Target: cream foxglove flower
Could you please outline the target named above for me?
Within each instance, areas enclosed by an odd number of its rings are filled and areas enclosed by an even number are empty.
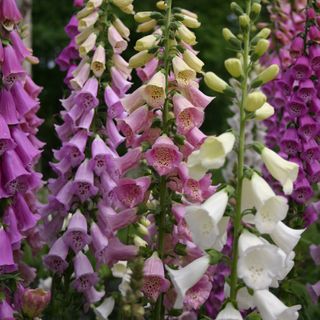
[[[261,150],[261,156],[263,161],[271,175],[282,184],[283,190],[286,195],[290,195],[293,190],[293,184],[295,180],[296,180],[298,176],[299,168],[298,164],[288,161],[279,156],[278,154],[266,147]]]
[[[299,316],[298,310],[302,307],[299,305],[288,307],[281,301],[277,297],[267,290],[259,290],[254,292],[254,298],[255,304],[263,320],[297,320]]]
[[[138,40],[137,40],[136,44],[134,48],[137,52],[138,51],[148,50],[153,47],[157,44],[159,38],[156,35],[152,34],[147,36],[146,36]]]
[[[207,172],[207,168],[203,167],[201,163],[200,152],[200,150],[196,150],[190,155],[189,156],[187,161],[188,173],[191,178],[196,180],[200,180],[206,173]]]
[[[144,12],[139,12],[135,14],[134,18],[137,23],[141,23],[149,21],[152,19],[151,17],[154,12],[150,11],[142,11]]]
[[[185,63],[180,57],[177,56],[172,59],[173,68],[176,80],[180,86],[185,86],[189,85],[192,81],[196,79],[196,72]]]
[[[279,277],[281,271],[285,266],[285,257],[279,248],[256,236],[247,231],[244,231],[239,238],[239,257],[237,273],[239,278],[243,280],[247,286],[255,290],[260,290],[268,288],[272,283],[275,278]]]
[[[181,269],[177,270],[172,269],[167,266],[166,265],[166,269],[172,282],[177,293],[177,297],[174,306],[175,309],[182,309],[183,305],[183,301],[187,291],[197,283],[203,276],[206,272],[208,268],[210,263],[210,259],[208,255],[205,255],[193,261],[189,264]]]
[[[193,33],[195,32],[190,31],[185,25],[181,24],[180,24],[179,28],[178,26],[177,34],[179,38],[188,44],[192,46],[193,46],[197,43],[195,34]]]
[[[157,23],[158,22],[154,19],[147,21],[143,23],[139,24],[136,31],[138,32],[136,33],[143,33],[148,32],[152,30],[156,27]]]
[[[138,68],[144,65],[153,59],[154,55],[149,53],[148,50],[144,50],[144,51],[139,52],[130,58],[129,63],[129,67],[133,69]]]
[[[121,36],[127,40],[129,40],[130,32],[129,28],[118,18],[116,18],[113,22],[114,27],[115,27]]]
[[[193,242],[203,250],[214,248],[217,244],[218,246],[217,251],[221,246],[221,241],[223,242],[223,238],[218,239],[226,234],[227,224],[228,220],[222,219],[228,203],[228,192],[224,189],[214,194],[201,205],[194,205],[186,207],[185,219],[189,229],[191,231]],[[217,240],[221,240],[218,245]]]
[[[101,77],[106,67],[105,64],[105,50],[103,46],[99,45],[96,49],[92,59],[91,65],[91,69],[96,77]]]
[[[269,118],[274,115],[275,111],[273,106],[266,102],[262,107],[255,111],[254,116],[255,114],[255,120],[256,120],[260,121],[265,120]]]
[[[254,217],[254,221],[255,225],[260,233],[270,233],[275,227],[277,223],[285,218],[287,214],[289,207],[287,203],[287,199],[281,196],[277,196],[273,191],[267,182],[260,176],[256,173],[253,173],[251,179],[245,178],[243,181],[242,204],[242,210],[248,209],[254,207],[255,207],[257,211]]]
[[[283,223],[282,222],[278,222],[278,223],[270,235],[272,239],[276,244],[278,246],[284,251],[288,254],[292,251],[299,241],[301,237],[301,234],[306,230],[304,229],[298,229],[298,230],[290,228]]]
[[[154,75],[146,85],[144,90],[143,93],[143,97],[148,105],[153,108],[159,108],[163,107],[165,100],[166,96],[165,91],[165,75],[160,71]]]
[[[191,50],[187,49],[186,49],[183,54],[183,60],[186,62],[188,66],[194,70],[199,73],[201,72],[204,65],[204,62],[197,57]]]
[[[234,306],[229,302],[223,310],[219,312],[219,313],[216,318],[216,320],[243,320],[243,318],[238,310],[234,308]]]
[[[115,301],[113,297],[107,297],[99,307],[93,309],[97,320],[108,320],[110,315],[111,314],[113,310],[115,305]]]
[[[84,30],[89,27],[93,26],[97,21],[99,17],[99,13],[97,12],[92,12],[91,14],[85,17],[80,20],[79,21],[78,25],[78,29],[80,32]]]
[[[81,58],[85,57],[94,47],[96,43],[97,37],[98,36],[94,33],[91,33],[87,39],[79,46],[79,54]]]

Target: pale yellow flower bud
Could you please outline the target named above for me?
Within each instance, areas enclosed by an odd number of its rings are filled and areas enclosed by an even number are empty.
[[[87,28],[84,30],[79,34],[75,37],[76,44],[79,45],[85,41],[94,31],[94,27],[93,26],[89,26],[91,27]]]
[[[112,3],[118,7],[120,8],[129,6],[130,5],[133,3],[133,0],[112,0]]]
[[[260,121],[265,120],[272,116],[275,112],[274,108],[268,103],[266,103],[268,102],[264,103],[262,107],[255,111],[255,119]]]
[[[230,86],[223,80],[214,73],[212,72],[207,72],[206,74],[205,72],[204,80],[207,86],[211,89],[217,92],[222,93]]]
[[[134,10],[134,6],[131,4],[129,5],[124,7],[120,7],[120,8],[124,13],[129,14],[135,14]]]
[[[249,94],[247,98],[247,102],[245,106],[245,109],[250,112],[253,112],[262,107],[263,105],[267,100],[266,96],[261,91],[257,91]]]
[[[129,61],[129,67],[133,69],[133,68],[137,68],[142,66],[144,65],[151,60],[154,56],[153,54],[148,53],[148,51],[146,50],[144,50],[131,57]]]
[[[186,62],[188,66],[194,70],[199,73],[201,72],[204,65],[204,62],[197,57],[191,50],[187,49],[186,49],[183,54],[183,60]]]
[[[152,30],[156,27],[157,23],[157,21],[153,19],[152,19],[148,21],[138,25],[137,30],[138,33],[142,33],[151,31]]]
[[[167,6],[166,2],[164,1],[158,1],[156,4],[157,8],[160,10],[166,10]]]
[[[89,15],[92,13],[93,13],[94,9],[92,8],[88,8],[87,6],[85,7],[78,12],[76,16],[78,20],[80,20]]]
[[[239,23],[241,27],[241,28],[246,29],[249,27],[250,23],[250,19],[248,15],[246,14],[241,14],[243,15],[239,16]]]
[[[184,15],[188,16],[195,19],[198,19],[198,15],[197,14],[186,9],[180,9],[180,13]]]
[[[140,51],[147,50],[153,47],[157,44],[159,38],[152,34],[144,37],[138,40],[137,40],[136,44],[134,48],[136,51]]]
[[[268,50],[270,43],[268,40],[264,39],[260,39],[257,44],[254,50],[254,53],[258,56],[256,57],[260,57]]]
[[[181,17],[182,20],[181,21],[186,27],[191,28],[198,28],[202,25],[201,24],[196,18],[191,17],[187,15],[184,15],[180,14],[177,16]]]
[[[147,228],[143,225],[139,223],[137,229],[138,233],[143,236],[145,236],[149,235],[149,232]]]
[[[101,77],[106,67],[105,64],[105,50],[103,46],[99,45],[96,49],[92,59],[91,65],[91,69],[95,76],[97,77]]]
[[[179,85],[183,86],[187,86],[190,82],[196,79],[196,72],[185,63],[180,57],[177,56],[172,60],[174,73],[177,81]]]
[[[239,78],[242,74],[242,64],[240,60],[240,59],[235,58],[232,58],[225,60],[225,67],[230,74],[232,76],[235,78]]]
[[[185,42],[190,45],[194,45],[198,42],[196,42],[196,37],[194,33],[188,29],[185,25],[181,24],[178,29],[177,32],[178,37]]]
[[[99,17],[99,16],[98,12],[92,12],[91,14],[85,17],[80,20],[79,21],[78,25],[78,29],[80,32],[84,30],[89,27],[94,26],[94,25],[97,21]]]
[[[257,87],[267,83],[275,79],[279,73],[280,70],[278,65],[277,64],[273,64],[260,73],[256,79],[252,82],[252,87]]]
[[[127,28],[123,22],[118,18],[116,18],[113,22],[113,24],[114,26],[121,36],[127,40],[129,40],[130,32],[129,28]]]
[[[84,57],[85,56],[95,47],[97,36],[95,33],[91,33],[89,37],[79,46],[79,53],[80,57]]]
[[[101,5],[103,1],[104,0],[89,0],[86,6],[87,8],[92,10],[95,9],[99,8]]]
[[[140,237],[136,235],[133,240],[135,246],[138,247],[147,247],[148,245],[148,243]]]
[[[256,36],[256,37],[263,38],[265,39],[269,37],[271,33],[271,30],[268,28],[263,28]]]
[[[139,12],[135,14],[134,18],[137,23],[141,23],[149,21],[152,19],[151,16],[154,13],[151,11],[142,11],[144,12]]]

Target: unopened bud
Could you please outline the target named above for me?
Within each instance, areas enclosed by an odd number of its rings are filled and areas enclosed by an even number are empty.
[[[242,65],[240,59],[235,58],[231,58],[226,60],[225,61],[225,67],[230,74],[232,76],[235,78],[239,78],[242,74]]]
[[[273,64],[260,73],[256,79],[254,79],[251,85],[254,88],[258,87],[267,83],[275,79],[279,73],[280,70],[278,65],[277,64]]]
[[[246,14],[242,14],[244,15],[239,16],[239,22],[241,29],[245,31],[248,30],[250,23],[250,19],[248,15]]]
[[[241,47],[241,42],[228,28],[224,28],[222,33],[224,38],[229,44],[238,49],[242,48]]]
[[[253,112],[262,107],[264,103],[265,103],[267,99],[265,95],[261,91],[257,91],[249,94],[247,98],[247,102],[245,106],[245,109],[250,112]]]
[[[51,297],[51,293],[42,289],[37,288],[39,289],[27,289],[24,293],[22,299],[22,309],[24,314],[30,318],[35,318],[41,315],[42,313],[48,305],[50,301]]]
[[[255,119],[261,121],[265,120],[274,115],[275,111],[273,107],[268,103],[266,103],[268,102],[264,103],[262,107],[255,111],[254,116],[255,114]]]
[[[260,39],[254,49],[254,55],[252,57],[253,60],[255,61],[265,54],[269,47],[270,43],[268,40],[264,39]]]
[[[207,86],[211,89],[217,92],[221,93],[225,93],[227,94],[232,92],[234,93],[232,88],[223,80],[216,75],[215,73],[211,72],[206,72],[204,76],[204,80]]]
[[[166,2],[164,1],[158,1],[156,4],[157,8],[160,10],[166,10],[167,6]]]
[[[242,8],[235,2],[232,2],[230,6],[231,9],[233,13],[237,15],[238,16],[242,15],[244,13]]]
[[[261,4],[257,3],[253,3],[251,11],[250,17],[252,20],[256,20],[259,16],[261,12],[261,8],[262,8]]]

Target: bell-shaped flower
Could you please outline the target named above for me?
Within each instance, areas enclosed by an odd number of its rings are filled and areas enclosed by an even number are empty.
[[[261,157],[270,174],[277,180],[282,184],[283,190],[286,195],[290,195],[293,190],[293,182],[298,178],[299,167],[296,163],[290,162],[282,158],[278,154],[264,146],[261,152]]]
[[[6,122],[4,118],[0,115],[0,156],[4,154],[7,150],[10,150],[14,148],[15,146],[15,144],[11,136],[10,131]]]
[[[216,318],[216,320],[243,320],[243,318],[240,312],[236,309],[235,309],[233,305],[229,302],[222,311],[220,311]]]
[[[190,85],[185,88],[185,93],[188,98],[195,107],[205,109],[214,99],[214,97],[211,97],[204,94],[198,87],[198,85],[194,85],[192,82]]]
[[[96,77],[101,77],[106,67],[105,64],[105,50],[103,46],[99,45],[96,49],[92,59],[91,65],[91,69]]]
[[[111,25],[108,30],[108,40],[113,49],[115,53],[121,54],[122,52],[126,50],[127,46],[127,43],[122,37],[113,25]]]
[[[95,254],[96,259],[100,262],[102,262],[104,257],[105,251],[108,245],[108,240],[107,238],[102,232],[97,224],[93,222],[91,226],[90,233],[91,231],[92,242]]]
[[[66,232],[63,237],[66,244],[76,253],[77,253],[81,250],[89,243],[91,239],[87,233],[87,222],[85,217],[79,210],[74,214],[73,213],[72,217],[69,222],[67,231]]]
[[[255,290],[261,290],[269,287],[274,279],[280,276],[281,271],[285,266],[285,257],[280,249],[276,246],[272,245],[258,237],[247,231],[244,231],[239,238],[239,257],[237,273],[239,278],[243,280],[247,286]]]
[[[270,234],[272,240],[284,251],[288,254],[292,251],[299,241],[301,237],[301,234],[306,230],[304,229],[298,229],[298,230],[290,228],[280,221],[277,224],[273,230]]]
[[[13,259],[13,253],[9,236],[2,226],[0,229],[0,248],[1,252],[0,259],[0,275],[4,273],[16,271],[16,267],[15,263]]]
[[[130,88],[132,85],[132,83],[128,81],[127,80],[128,76],[123,73],[113,66],[111,69],[112,86],[116,92],[119,96],[123,96]]]
[[[257,308],[263,320],[297,320],[299,316],[298,310],[302,307],[299,305],[288,307],[273,294],[267,290],[259,290],[254,292],[254,301]]]
[[[138,68],[143,66],[154,58],[154,55],[148,52],[148,50],[144,50],[144,51],[139,52],[130,58],[129,63],[129,67],[133,69]]]
[[[93,310],[97,318],[97,320],[108,320],[110,315],[113,311],[115,305],[115,301],[113,297],[107,297],[97,308],[96,306]]]
[[[81,32],[87,28],[92,27],[97,21],[99,17],[99,13],[96,11],[94,11],[85,17],[80,19],[78,23],[78,30]]]
[[[220,191],[215,193],[202,204],[200,205],[194,205],[186,207],[185,219],[187,223],[188,227],[191,232],[193,242],[203,250],[213,248],[217,245],[217,241],[219,237],[225,234],[227,226],[224,219],[222,220],[225,211],[228,203],[228,194],[225,188]]]
[[[22,16],[18,8],[17,4],[15,0],[8,0],[6,1],[2,1],[0,4],[0,21],[4,28],[8,31],[12,31],[14,27],[14,25],[19,23],[22,19]]]
[[[143,284],[142,291],[147,298],[154,302],[157,301],[160,294],[168,290],[170,286],[170,282],[165,278],[163,262],[155,251],[152,256],[145,261],[143,272],[144,275],[143,280]]]
[[[135,47],[133,48],[137,51],[149,50],[150,49],[156,45],[158,41],[159,37],[158,38],[155,34],[151,34],[151,35],[146,36],[138,40],[137,41]]]
[[[195,285],[203,276],[206,272],[209,267],[210,263],[210,259],[208,255],[205,255],[193,261],[189,264],[181,269],[177,270],[172,269],[167,266],[166,265],[166,269],[177,293],[177,297],[173,308],[180,309],[183,307],[183,301],[187,291]]]
[[[179,85],[183,87],[187,86],[193,81],[196,79],[196,72],[185,63],[184,60],[177,56],[175,57],[174,57],[172,61],[175,78]]]
[[[68,256],[68,247],[65,242],[63,238],[58,238],[55,242],[50,249],[49,253],[44,257],[43,261],[47,268],[50,270],[59,274],[62,274],[68,266],[68,262],[66,260],[67,254]]]
[[[86,59],[83,59],[81,63],[79,65],[73,72],[73,77],[70,81],[70,83],[71,87],[75,90],[80,90],[88,79],[90,74],[90,65],[87,61]]]
[[[86,56],[89,52],[93,50],[96,44],[97,36],[95,33],[90,33],[90,34],[86,39],[84,42],[83,41],[79,47],[79,54],[82,58]],[[89,26],[88,30],[90,28]],[[85,32],[87,29],[84,31]]]
[[[287,214],[289,208],[287,203],[287,199],[281,196],[276,196],[276,195],[266,181],[260,176],[254,172],[251,178],[252,179],[244,178],[243,182],[242,203],[242,211],[248,209],[255,207],[257,211],[254,217],[254,222],[259,232],[264,233],[270,233],[275,227],[277,223],[285,218]]]
[[[157,171],[160,176],[166,175],[170,173],[175,169],[176,169],[182,160],[182,155],[178,148],[169,137],[164,135],[159,137],[153,145],[151,149],[146,152],[145,156],[148,163],[151,166]]]
[[[162,108],[164,104],[166,96],[165,89],[165,76],[163,72],[159,71],[150,79],[144,88],[143,95],[143,97],[148,105],[153,108]]]
[[[88,290],[98,282],[98,277],[96,273],[95,273],[91,264],[89,260],[85,254],[81,251],[77,253],[77,254],[73,260],[76,279],[73,281],[73,285],[75,289],[79,292],[83,292]]]
[[[192,46],[196,44],[196,37],[194,33],[195,32],[190,31],[184,24],[180,24],[179,28],[178,26],[177,34],[179,38],[188,44]]]
[[[124,108],[122,103],[119,97],[112,88],[108,85],[109,86],[106,86],[104,94],[104,100],[108,108],[108,116],[112,118],[113,119],[122,115],[124,111]]]
[[[84,291],[84,294],[86,301],[84,305],[84,311],[87,312],[88,312],[91,306],[92,305],[100,301],[105,295],[105,291],[97,291],[94,286],[93,286],[88,289],[89,290]]]
[[[10,205],[5,211],[4,213],[3,220],[4,225],[8,226],[5,228],[10,239],[11,245],[13,249],[16,249],[20,247],[20,243],[23,238],[23,237],[18,229],[18,222],[15,214],[13,209]]]
[[[95,77],[91,77],[93,78],[88,79],[83,87],[77,94],[75,98],[75,101],[79,107],[83,108],[84,111],[89,111],[89,110],[94,108],[99,104],[99,100],[97,99],[98,85],[99,87],[98,81]]]
[[[320,281],[318,281],[318,282],[312,285],[311,284],[307,284],[307,290],[313,303],[313,304],[317,305],[319,299],[320,293]]]
[[[1,105],[0,114],[3,118],[5,121],[7,125],[14,125],[19,123],[17,109],[16,111],[15,103],[12,96],[11,91],[6,89],[7,88],[3,88],[1,89],[0,90],[0,103]]]

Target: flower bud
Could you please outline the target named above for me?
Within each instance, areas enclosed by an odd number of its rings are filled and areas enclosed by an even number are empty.
[[[134,235],[133,241],[135,246],[139,248],[140,247],[147,247],[148,245],[148,243],[140,237],[136,235],[135,237]]]
[[[226,41],[231,45],[236,48],[239,49],[241,48],[241,43],[239,39],[229,30],[231,29],[225,28],[223,30],[223,36]]]
[[[137,229],[138,233],[143,236],[145,236],[149,235],[149,232],[147,228],[143,225],[139,223]]]
[[[253,3],[251,11],[250,17],[252,20],[256,20],[259,16],[261,12],[261,4],[257,3]]]
[[[196,37],[194,33],[188,29],[185,25],[181,24],[178,29],[177,32],[178,37],[182,40],[188,44],[193,46],[194,45],[198,42],[196,42]]]
[[[113,24],[116,29],[122,37],[128,40],[129,40],[130,32],[129,28],[127,28],[123,22],[118,18],[116,18],[113,22]]]
[[[235,58],[231,58],[226,60],[225,61],[225,67],[230,74],[232,76],[235,78],[239,78],[242,74],[242,65],[240,59]]]
[[[200,60],[193,52],[188,49],[186,49],[183,54],[183,59],[187,64],[188,66],[194,70],[199,73],[201,72],[204,65],[203,61]]]
[[[264,103],[265,103],[267,99],[265,95],[261,91],[257,91],[249,94],[247,98],[247,102],[245,106],[245,109],[250,112],[253,112],[262,107]]]
[[[118,7],[121,8],[126,7],[132,4],[133,0],[112,0],[112,3]]]
[[[139,24],[137,28],[137,32],[140,33],[148,32],[154,29],[154,28],[157,24],[157,21],[154,19],[152,19],[148,21],[143,23]]]
[[[239,22],[241,29],[245,31],[246,30],[248,30],[250,23],[250,19],[248,15],[246,14],[242,14],[244,15],[239,16]]]
[[[156,4],[157,8],[160,10],[166,10],[167,6],[166,2],[164,1],[158,1]]]
[[[129,63],[129,68],[133,68],[132,69],[140,67],[144,65],[151,60],[154,56],[155,55],[151,54],[146,50],[145,50],[136,54],[130,58]]]
[[[218,77],[215,73],[211,72],[207,72],[204,76],[204,80],[207,86],[211,89],[215,91],[220,93],[224,93],[233,92],[233,90],[225,81]]]
[[[127,14],[134,14],[135,12],[134,13],[134,8],[132,4],[129,5],[124,7],[120,7],[121,11],[122,11]]]
[[[242,8],[235,2],[232,2],[230,6],[231,9],[233,13],[237,15],[238,16],[242,15],[244,13]]]
[[[158,37],[157,37],[153,34],[144,37],[138,40],[137,40],[136,44],[134,48],[137,51],[142,51],[147,50],[153,47],[157,44]]]
[[[264,39],[260,39],[254,49],[253,61],[259,58],[263,55],[264,55],[267,50],[268,50],[270,43],[268,40]]]
[[[256,45],[260,39],[266,39],[270,36],[271,32],[272,31],[268,28],[263,28],[252,40],[252,42],[251,40],[252,45]]]
[[[182,15],[180,14],[176,16],[179,18],[179,19],[186,27],[191,28],[199,28],[201,25],[201,23],[195,18],[185,15]]]
[[[153,18],[151,18],[153,12],[151,11],[142,11],[144,12],[139,12],[135,14],[134,18],[137,23],[141,23],[149,21]]]
[[[254,112],[255,118],[255,119],[260,121],[265,120],[272,116],[275,112],[274,108],[268,103],[266,103],[268,102],[264,103],[262,107],[258,109]]]
[[[277,64],[273,64],[260,73],[256,79],[254,79],[251,86],[254,88],[258,87],[267,83],[275,79],[277,76],[280,70],[278,65]]]
[[[27,289],[24,293],[22,299],[22,309],[24,314],[33,319],[34,318],[40,316],[49,303],[51,298],[51,296],[50,292],[37,288],[39,289]]]

